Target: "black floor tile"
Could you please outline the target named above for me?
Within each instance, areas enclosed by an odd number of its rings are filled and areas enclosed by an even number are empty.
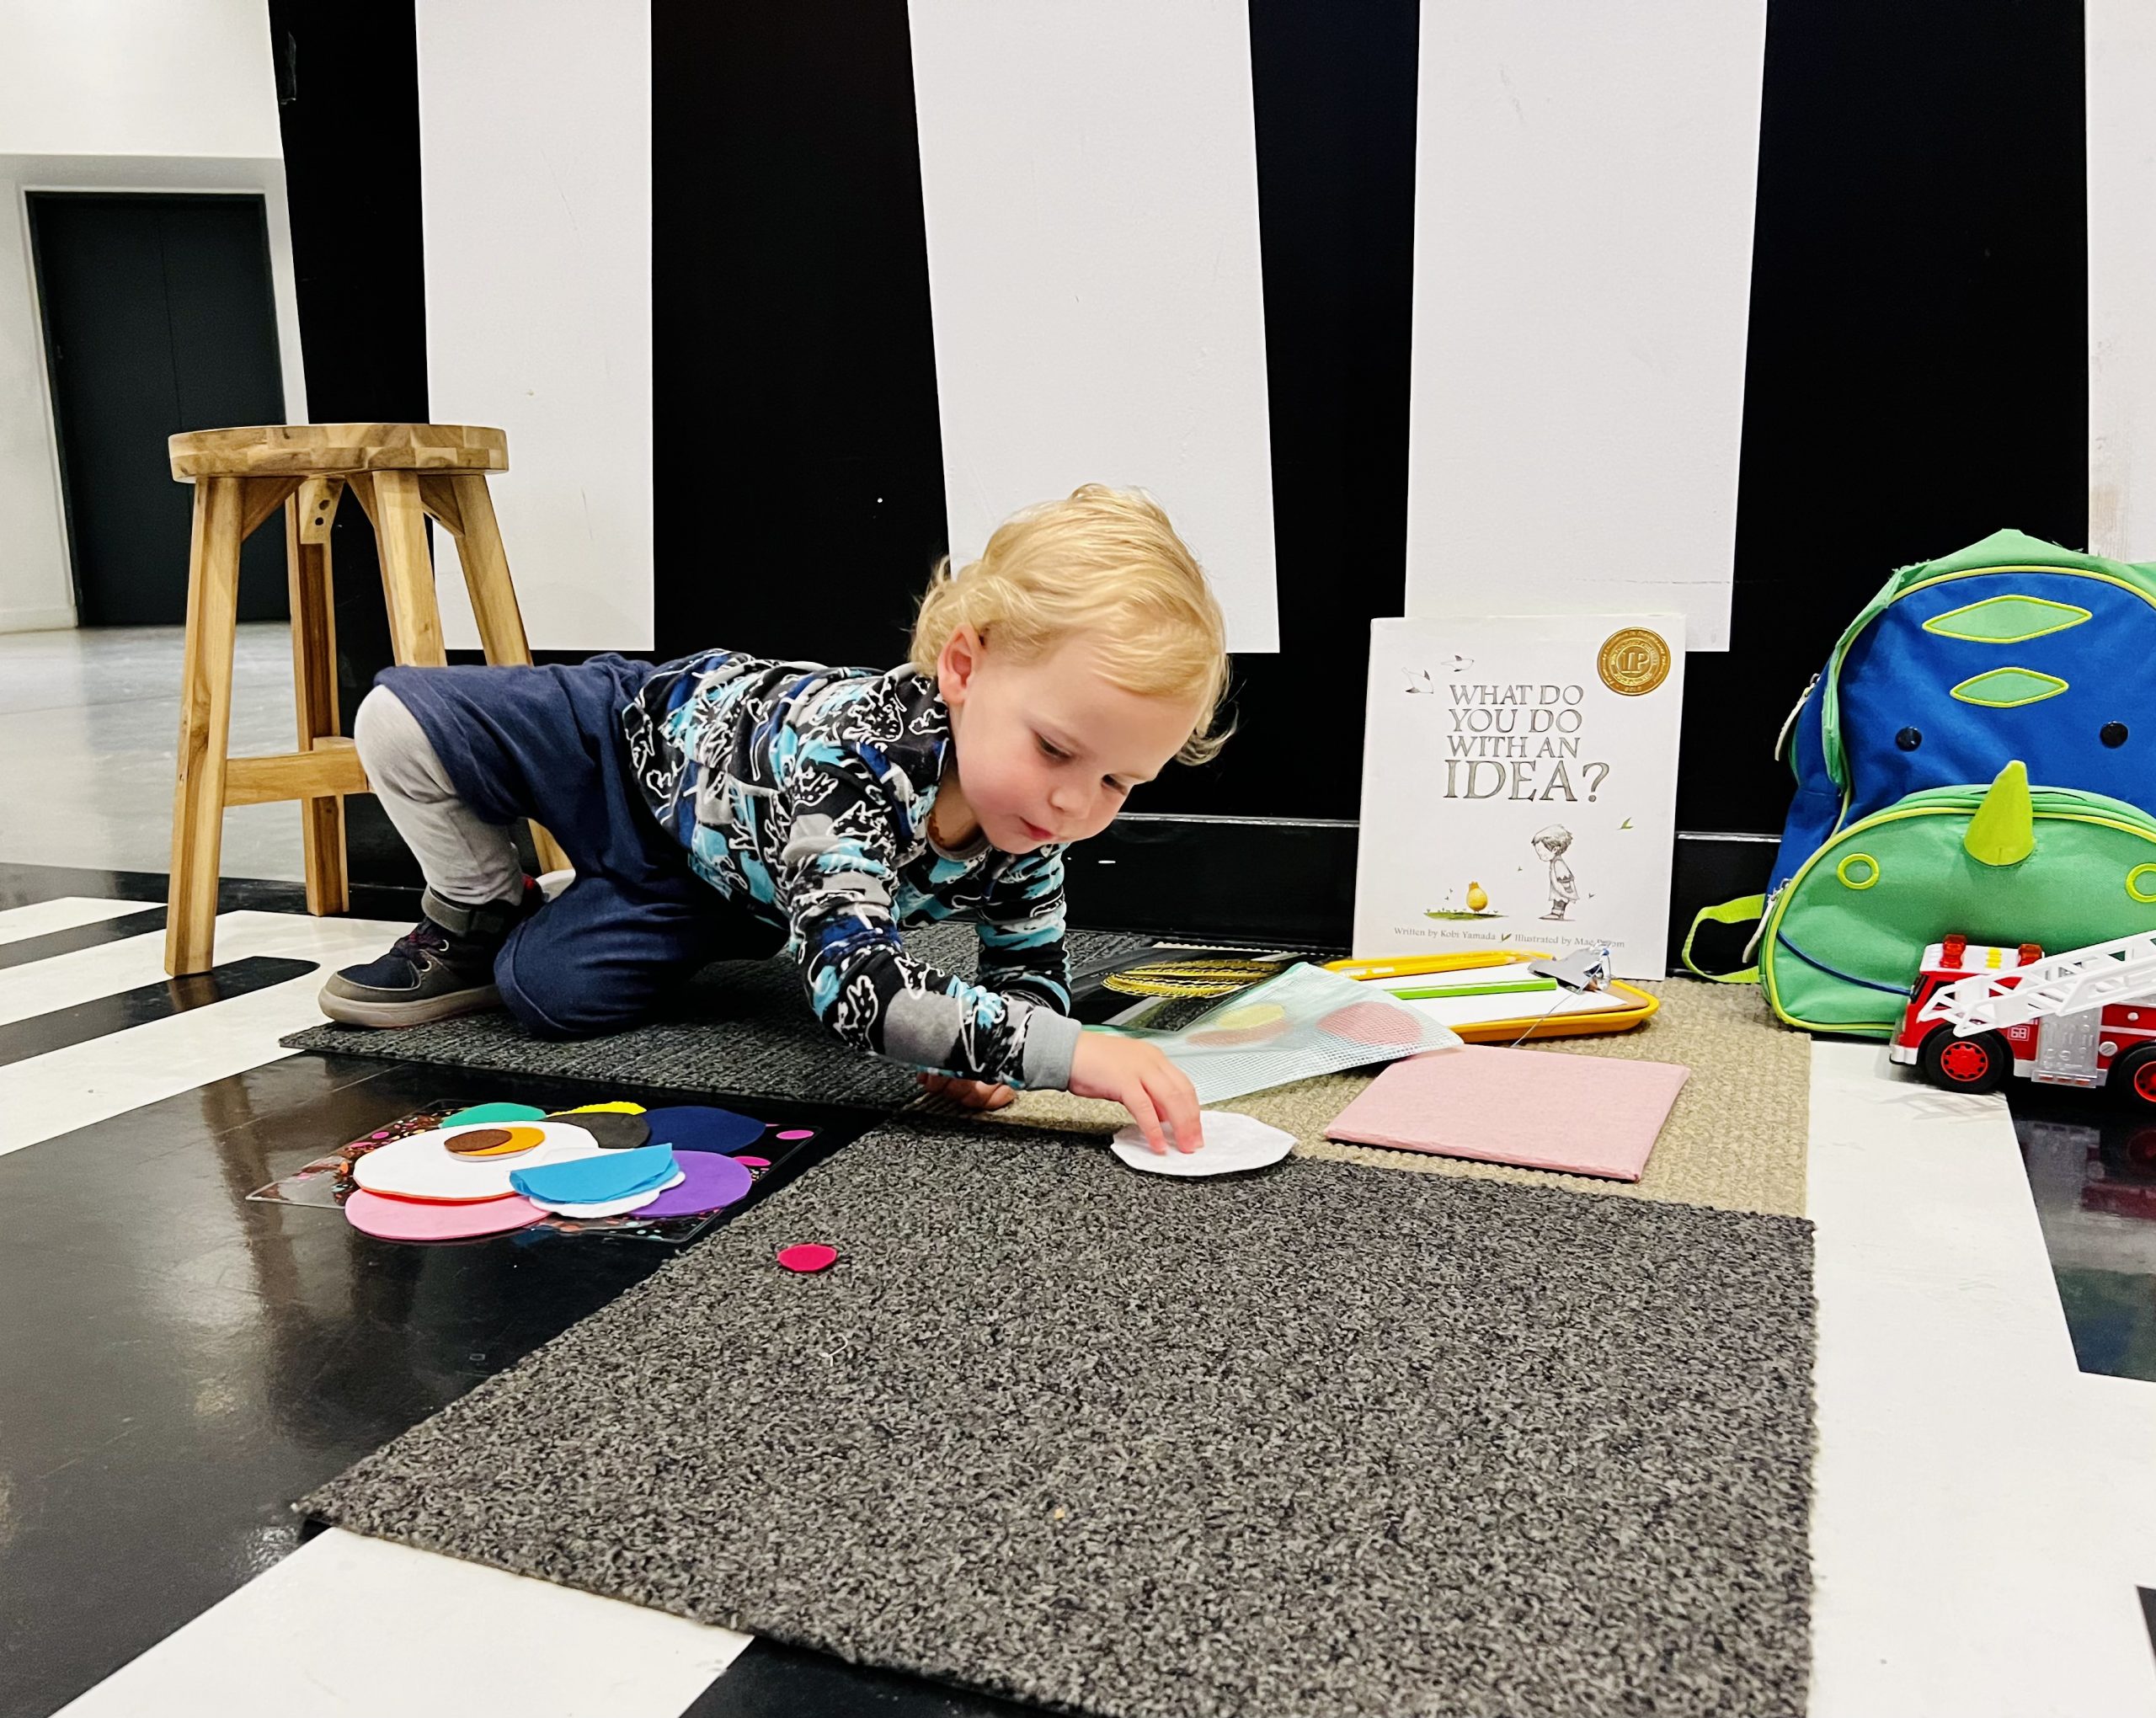
[[[22,965],[137,936],[163,931],[166,920],[165,910],[161,908],[132,913],[0,944],[0,969]]]
[[[683,1714],[681,1718],[995,1718],[1043,1710],[892,1673],[851,1665],[829,1656],[759,1639],[746,1648],[733,1666]]]
[[[0,1067],[301,978],[319,969],[318,962],[283,958],[253,957],[214,967],[205,972],[156,982],[0,1026]]]
[[[679,1102],[672,1095],[354,1059],[297,1055],[0,1157],[0,1714],[47,1714],[214,1603],[298,1543],[290,1502],[641,1281],[679,1250],[647,1241],[536,1232],[452,1246],[404,1247],[360,1236],[333,1210],[246,1202],[245,1194],[345,1141],[433,1100],[512,1097],[554,1108],[608,1096]],[[805,1106],[755,1103],[758,1115],[817,1126],[819,1148],[836,1149],[868,1119]]]
[[[2017,1084],[2007,1093],[2032,1194],[2079,1364],[2084,1371],[2156,1381],[2156,1116],[2110,1093]]]

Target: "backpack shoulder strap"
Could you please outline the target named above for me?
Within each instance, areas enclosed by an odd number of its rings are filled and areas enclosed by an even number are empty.
[[[1760,973],[1756,963],[1734,972],[1716,974],[1707,971],[1696,963],[1693,957],[1694,942],[1702,923],[1741,924],[1759,920],[1765,910],[1766,897],[1763,894],[1753,894],[1700,909],[1687,932],[1679,956],[1683,965],[1694,974],[1714,982],[1732,984],[1756,983]]]

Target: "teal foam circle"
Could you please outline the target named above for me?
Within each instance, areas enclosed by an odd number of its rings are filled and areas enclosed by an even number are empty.
[[[488,1102],[470,1107],[449,1115],[438,1125],[441,1129],[483,1123],[527,1122],[544,1119],[548,1112],[531,1105],[511,1102]]]

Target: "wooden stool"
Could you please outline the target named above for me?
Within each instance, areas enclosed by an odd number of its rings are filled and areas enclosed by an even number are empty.
[[[312,914],[344,912],[349,901],[342,795],[369,791],[351,739],[340,734],[330,560],[330,526],[347,488],[364,509],[376,534],[394,661],[437,666],[446,663],[424,522],[430,515],[454,536],[488,663],[528,664],[531,660],[486,478],[507,469],[506,435],[497,429],[452,425],[376,424],[247,427],[184,433],[169,439],[174,478],[195,483],[165,963],[173,976],[206,971],[212,964],[224,808],[294,798],[302,802],[306,898]],[[286,515],[298,746],[291,754],[227,758],[240,545],[281,508]],[[535,824],[532,831],[542,871],[566,866],[558,845]]]

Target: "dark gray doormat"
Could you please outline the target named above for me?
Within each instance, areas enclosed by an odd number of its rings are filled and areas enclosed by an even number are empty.
[[[531,1037],[503,1010],[413,1027],[382,1031],[326,1024],[281,1039],[286,1048],[602,1081],[625,1081],[654,1088],[814,1101],[888,1111],[900,1108],[922,1096],[912,1072],[841,1046],[812,1016],[795,966],[777,960],[717,962],[686,986],[659,1020],[608,1036],[567,1043]],[[908,947],[933,963],[971,977],[979,937],[971,925],[937,925],[905,932]],[[1080,931],[1068,939],[1074,965],[1151,947],[1150,936]]]
[[[1252,1177],[1193,1183],[1141,1175],[1067,1135],[886,1123],[526,1360],[360,1464],[301,1507],[344,1526],[837,1654],[1017,1698],[1125,1718],[1317,1718],[1317,1715],[1798,1715],[1806,1704],[1813,1308],[1806,1222],[1298,1159]],[[819,1277],[778,1269],[774,1249],[808,1240],[836,1247],[842,1262]]]

